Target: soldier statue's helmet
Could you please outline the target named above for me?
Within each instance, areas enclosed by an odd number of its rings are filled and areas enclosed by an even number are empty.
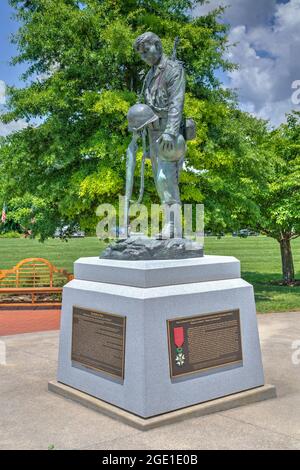
[[[174,162],[178,161],[183,157],[185,156],[186,150],[186,143],[184,138],[183,135],[179,134],[175,139],[174,144],[172,150],[167,149],[163,149],[163,145],[160,143],[157,144],[159,149],[158,153],[161,160],[170,162]]]
[[[158,117],[148,105],[139,103],[131,107],[128,112],[127,117],[128,123],[128,127],[129,131],[138,131],[143,129],[144,127],[158,119]]]

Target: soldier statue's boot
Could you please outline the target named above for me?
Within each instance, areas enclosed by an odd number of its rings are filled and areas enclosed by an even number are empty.
[[[182,227],[181,208],[181,204],[171,204],[167,206],[165,214],[166,219],[161,231],[159,233],[155,238],[162,239],[182,238]]]
[[[174,222],[170,221],[166,223],[165,223],[161,230],[156,236],[157,239],[163,240],[167,239],[174,238]]]

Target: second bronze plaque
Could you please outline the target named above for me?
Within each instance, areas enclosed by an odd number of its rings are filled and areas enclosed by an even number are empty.
[[[242,363],[242,351],[239,310],[227,311],[185,318],[181,318],[167,321],[169,350],[170,374],[172,378],[195,373],[205,370],[235,363]]]

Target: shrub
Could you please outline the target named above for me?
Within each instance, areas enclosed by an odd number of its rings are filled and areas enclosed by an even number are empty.
[[[6,238],[10,239],[15,238],[21,238],[21,234],[17,232],[11,231],[9,232],[5,232],[7,233],[0,234],[0,238]]]

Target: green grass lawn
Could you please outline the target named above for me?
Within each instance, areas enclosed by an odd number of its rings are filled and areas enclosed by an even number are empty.
[[[300,287],[290,288],[270,285],[270,281],[281,279],[280,249],[277,241],[263,237],[250,237],[245,239],[235,238],[228,236],[219,240],[214,237],[205,238],[205,254],[232,255],[241,260],[242,274],[246,280],[254,285],[258,312],[278,312],[300,310]],[[21,260],[28,257],[40,257],[47,258],[58,267],[67,268],[71,273],[73,269],[73,262],[80,257],[97,256],[103,248],[104,244],[95,238],[86,238],[84,239],[73,239],[67,242],[63,242],[59,240],[49,240],[42,244],[36,240],[24,239],[0,239],[0,269],[6,269],[11,267]],[[300,279],[300,238],[293,242],[294,261],[298,279]]]

